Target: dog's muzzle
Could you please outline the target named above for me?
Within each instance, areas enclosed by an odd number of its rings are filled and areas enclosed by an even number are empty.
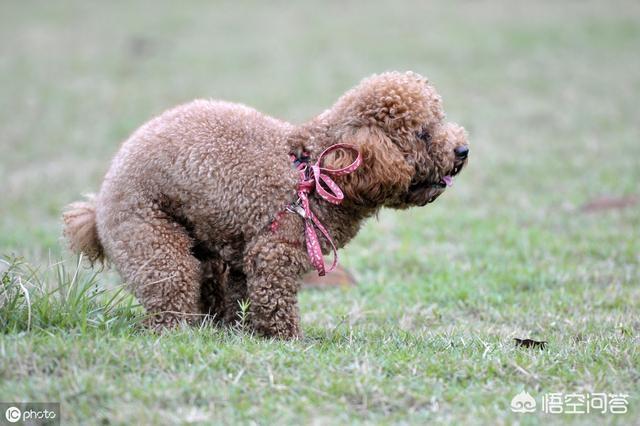
[[[444,192],[446,188],[453,185],[453,178],[462,170],[466,163],[469,153],[469,148],[467,144],[454,148],[454,155],[453,168],[446,174],[439,179],[414,182],[411,185],[408,192],[406,202],[418,206],[423,206],[434,201]]]

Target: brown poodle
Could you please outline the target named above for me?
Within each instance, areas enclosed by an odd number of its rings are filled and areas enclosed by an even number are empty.
[[[356,235],[363,221],[384,206],[399,209],[428,204],[440,196],[466,162],[469,147],[463,127],[445,122],[440,97],[426,79],[414,73],[390,72],[368,78],[341,97],[334,106],[300,127],[272,118],[246,106],[224,102],[199,100],[171,109],[139,128],[118,150],[97,197],[70,205],[64,214],[65,232],[72,249],[94,261],[111,261],[148,312],[148,325],[157,330],[184,322],[193,323],[207,314],[227,323],[236,320],[240,301],[249,300],[249,321],[254,330],[263,335],[292,339],[301,336],[297,299],[300,275],[314,267],[323,273],[320,249],[326,254],[331,250],[330,240],[322,236],[314,253],[313,238],[318,228],[308,216],[312,214],[340,249]],[[314,178],[312,168],[322,151],[336,144],[350,144],[327,154],[320,162],[325,169],[339,169],[361,160],[345,173],[331,175],[334,185],[328,179],[306,187],[307,210],[299,206],[301,180]],[[322,189],[334,193],[342,191],[344,199],[330,202],[319,194]]]

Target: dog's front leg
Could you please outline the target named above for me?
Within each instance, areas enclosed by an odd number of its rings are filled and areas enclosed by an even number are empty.
[[[299,314],[297,300],[297,294],[300,285],[299,280],[302,273],[309,265],[304,250],[301,246],[280,242],[269,235],[261,238],[247,249],[245,260],[245,270],[247,274],[247,287],[250,304],[249,311],[250,322],[255,331],[263,336],[293,339],[302,337],[299,321]]]

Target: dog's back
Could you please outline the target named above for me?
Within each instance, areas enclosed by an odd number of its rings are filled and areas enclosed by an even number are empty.
[[[108,258],[116,257],[123,238],[137,238],[132,234],[125,231],[130,218],[153,221],[160,217],[181,226],[187,227],[190,237],[212,246],[229,243],[255,235],[290,199],[295,190],[297,175],[291,166],[286,138],[293,126],[265,115],[244,105],[213,101],[197,100],[169,110],[140,127],[123,144],[114,158],[98,195],[93,199],[72,205],[65,215],[66,233],[74,250],[93,254],[94,261],[104,255]]]

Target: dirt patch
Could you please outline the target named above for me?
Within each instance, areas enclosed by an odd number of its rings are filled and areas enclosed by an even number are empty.
[[[640,198],[636,196],[625,196],[621,197],[609,196],[602,196],[591,200],[581,206],[580,210],[585,213],[595,213],[612,210],[620,210],[632,207],[638,204]]]
[[[357,283],[353,275],[347,270],[338,265],[335,270],[322,277],[318,276],[317,272],[313,271],[303,276],[303,288],[316,288],[339,287],[346,287],[355,286]]]

